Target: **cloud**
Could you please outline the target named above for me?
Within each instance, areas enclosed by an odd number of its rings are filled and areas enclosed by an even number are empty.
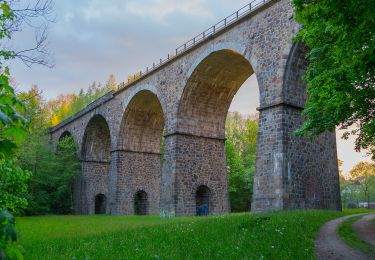
[[[127,2],[126,8],[127,12],[135,15],[144,17],[149,16],[153,17],[158,20],[163,20],[169,15],[177,13],[183,13],[188,14],[194,16],[211,16],[211,13],[205,7],[208,1],[206,0],[192,0],[186,1],[164,0],[156,0],[146,1],[132,0]]]

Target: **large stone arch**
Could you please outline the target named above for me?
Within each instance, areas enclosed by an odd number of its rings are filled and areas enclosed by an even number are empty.
[[[166,166],[163,171],[162,188],[162,200],[161,205],[166,214],[191,215],[196,214],[195,201],[195,191],[190,190],[195,186],[204,184],[211,190],[210,207],[210,212],[214,214],[228,212],[229,206],[227,187],[227,172],[225,150],[225,122],[229,107],[235,94],[242,85],[255,72],[249,61],[250,53],[240,45],[230,44],[236,49],[223,49],[225,45],[213,47],[206,51],[203,56],[199,57],[188,72],[189,77],[180,100],[176,116],[176,133],[167,134],[166,145],[171,147],[172,154],[166,156],[166,160],[171,157],[175,162],[175,172],[171,174],[170,170]],[[174,202],[167,198],[178,198]]]
[[[211,52],[203,59],[199,63],[189,77],[179,104],[177,114],[177,132],[186,133],[201,136],[205,136],[213,138],[225,138],[225,119],[232,100],[237,91],[242,85],[254,72],[253,68],[250,63],[242,53],[229,49],[220,49]]]
[[[137,88],[131,92],[124,102],[124,111],[119,131],[117,148],[115,152],[118,159],[117,168],[117,212],[120,214],[134,214],[134,194],[139,190],[145,191],[148,195],[148,199],[149,207],[147,212],[153,214],[159,213],[160,183],[162,164],[161,151],[161,147],[164,125],[164,115],[165,107],[160,94],[155,88],[149,85],[145,85]]]
[[[111,158],[111,133],[106,119],[101,114],[96,114],[87,123],[83,137],[81,151],[81,156],[82,172],[79,183],[81,198],[77,200],[81,202],[77,208],[78,213],[89,214],[95,214],[95,199],[98,194],[108,195],[108,182]]]

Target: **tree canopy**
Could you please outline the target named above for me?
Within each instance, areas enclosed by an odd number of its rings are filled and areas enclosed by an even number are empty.
[[[296,10],[296,20],[303,26],[294,40],[304,43],[310,50],[308,57],[310,63],[307,70],[305,78],[308,86],[308,98],[304,114],[308,117],[296,134],[302,135],[306,134],[311,137],[326,131],[333,131],[337,125],[346,130],[343,137],[347,138],[349,134],[357,135],[356,144],[356,150],[369,149],[375,159],[375,0],[358,1],[346,0],[292,0]]]

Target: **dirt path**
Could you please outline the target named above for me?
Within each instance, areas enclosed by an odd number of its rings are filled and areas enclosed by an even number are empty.
[[[352,248],[348,246],[340,239],[336,233],[337,228],[339,224],[352,217],[361,215],[363,214],[356,214],[354,215],[347,216],[340,218],[327,222],[320,230],[317,238],[315,241],[315,246],[317,259],[331,259],[344,260],[348,259],[352,260],[361,259],[370,259],[361,252]]]
[[[353,226],[354,229],[362,239],[370,244],[375,247],[375,223],[371,220],[375,218],[375,213],[373,213],[365,216],[359,220],[354,223]]]

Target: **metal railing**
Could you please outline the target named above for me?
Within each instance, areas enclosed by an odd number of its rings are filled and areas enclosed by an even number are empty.
[[[161,58],[159,62],[151,64],[153,65],[149,67],[142,71],[139,71],[135,74],[129,77],[128,82],[120,84],[120,88],[124,87],[141,78],[145,76],[155,70],[169,61],[191,49],[198,44],[202,42],[208,38],[218,33],[224,29],[231,25],[240,19],[254,11],[272,0],[254,0],[238,10],[217,23],[188,41],[181,45],[177,47],[173,53],[168,54],[166,58],[162,59]]]

